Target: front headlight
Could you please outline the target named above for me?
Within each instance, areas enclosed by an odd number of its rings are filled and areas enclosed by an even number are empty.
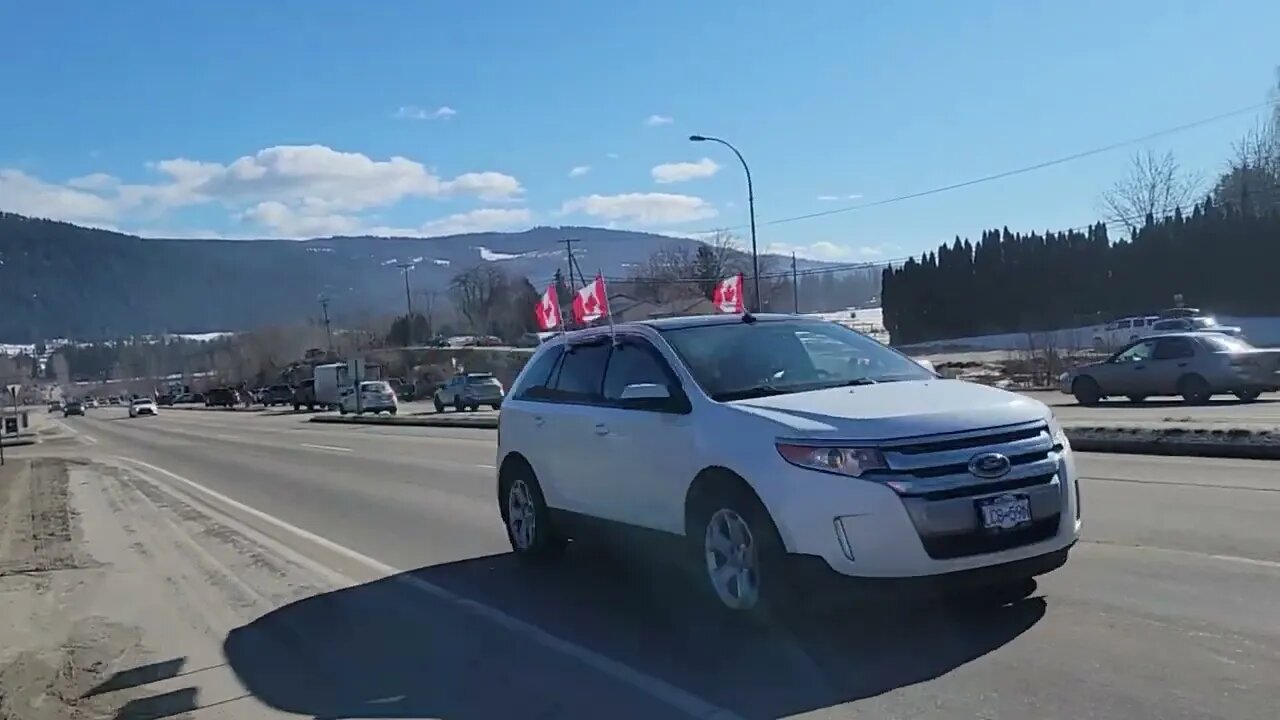
[[[1069,449],[1070,445],[1069,440],[1066,435],[1064,430],[1055,417],[1050,416],[1048,423],[1050,433],[1053,441],[1056,446],[1062,449]]]
[[[781,456],[791,464],[808,469],[854,477],[860,477],[867,472],[889,469],[884,457],[879,450],[872,448],[845,448],[825,446],[816,446],[788,443],[777,443],[777,448]]]

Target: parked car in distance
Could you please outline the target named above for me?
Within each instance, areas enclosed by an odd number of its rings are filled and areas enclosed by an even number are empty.
[[[453,376],[445,385],[436,390],[433,397],[433,402],[437,412],[443,412],[446,407],[452,407],[459,411],[466,409],[475,411],[482,405],[487,405],[496,410],[500,408],[505,393],[502,384],[490,373],[466,373]]]
[[[416,398],[414,384],[405,382],[402,378],[390,378],[386,381],[390,385],[398,400],[402,402],[411,402]]]
[[[107,401],[109,405],[113,406],[117,406],[121,405],[121,398],[113,395],[114,396],[109,396]]]
[[[74,415],[84,416],[85,412],[84,407],[82,402],[78,400],[71,400],[66,402],[62,409],[65,418]]]
[[[1231,394],[1246,402],[1256,400],[1261,393],[1280,389],[1280,351],[1255,348],[1242,339],[1217,332],[1197,331],[1162,334],[1134,342],[1104,361],[1075,368],[1061,376],[1061,392],[1073,395],[1081,405],[1094,405],[1107,397],[1122,396],[1136,403],[1152,396],[1180,395],[1186,403],[1202,404],[1216,394]]]
[[[647,549],[666,545],[694,570],[704,595],[730,615],[767,615],[779,606],[839,597],[906,593],[911,600],[958,592],[996,605],[1022,598],[1036,587],[1033,578],[1064,565],[1081,529],[1076,468],[1068,440],[1044,403],[996,388],[940,378],[909,358],[852,329],[825,320],[788,315],[670,317],[616,325],[616,343],[604,327],[572,332],[543,342],[512,385],[499,419],[497,485],[500,516],[517,558],[547,562],[567,545],[607,528],[644,541]]]
[[[136,397],[130,402],[129,411],[129,417],[134,418],[145,416],[154,416],[158,415],[158,410],[156,402],[152,399],[148,397]]]
[[[234,408],[242,402],[240,393],[237,389],[223,387],[210,390],[205,394],[205,405],[208,407],[221,407]]]
[[[53,413],[60,412],[63,408],[63,402],[60,400],[56,400],[48,402],[48,412]]]
[[[1125,345],[1147,335],[1152,325],[1160,320],[1159,316],[1132,316],[1116,319],[1109,323],[1093,338],[1092,343],[1095,350],[1101,351]]]
[[[355,390],[350,390],[343,395],[339,410],[341,414],[354,413],[375,413],[386,412],[392,415],[396,414],[398,410],[398,402],[396,396],[391,387],[386,381],[365,381],[360,383],[359,392],[359,402],[357,406],[357,396]]]
[[[263,405],[269,407],[277,405],[288,405],[292,404],[294,396],[294,388],[287,384],[274,384],[260,390],[258,401]]]
[[[1151,326],[1152,334],[1179,333],[1200,331],[1220,333],[1237,337],[1243,337],[1242,329],[1237,326],[1227,326],[1219,324],[1215,318],[1207,316],[1191,316],[1180,318],[1159,320]]]

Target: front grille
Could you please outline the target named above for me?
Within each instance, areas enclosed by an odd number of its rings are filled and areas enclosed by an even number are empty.
[[[904,493],[904,497],[914,497],[932,501],[944,500],[1018,490],[1051,483],[1055,476],[1055,472],[1013,479],[1007,479],[956,486],[938,490],[913,493]]]
[[[941,560],[998,552],[1051,539],[1058,533],[1060,513],[1034,521],[1024,528],[996,533],[990,533],[983,531],[956,535],[926,536],[921,538],[926,552],[932,559]]]
[[[982,448],[987,446],[1004,444],[1034,438],[1045,430],[1043,425],[1039,426],[1003,432],[952,439],[897,445],[893,446],[893,451],[907,455],[914,455],[943,452],[973,448]]]

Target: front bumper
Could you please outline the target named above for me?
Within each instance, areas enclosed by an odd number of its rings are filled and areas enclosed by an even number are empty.
[[[882,483],[808,471],[782,463],[770,469],[788,475],[784,487],[803,488],[803,492],[787,492],[774,499],[765,498],[789,554],[819,558],[835,574],[864,579],[916,578],[947,575],[1031,560],[1071,548],[1079,535],[1077,474],[1070,448],[1064,448],[1043,461],[1046,468],[1028,466],[1026,474],[984,486],[981,491],[943,494],[937,498],[904,497]],[[1031,526],[992,535],[980,528],[976,501],[1011,493],[1027,495],[1032,513]]]

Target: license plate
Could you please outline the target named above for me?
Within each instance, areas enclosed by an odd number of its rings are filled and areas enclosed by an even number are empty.
[[[1013,529],[1031,522],[1031,514],[1028,496],[1022,495],[1004,495],[998,497],[978,501],[978,508],[984,528],[990,530],[1001,531]]]

